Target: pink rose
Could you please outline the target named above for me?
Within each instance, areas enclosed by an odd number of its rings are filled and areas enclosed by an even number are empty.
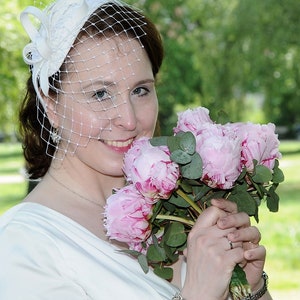
[[[279,145],[279,142],[277,134],[275,134],[275,125],[271,123],[265,124],[264,125],[248,123],[239,123],[231,126],[240,138],[242,142],[242,164],[246,167],[248,171],[252,172],[254,167],[253,163],[253,159],[257,160],[259,165],[263,165],[267,167],[272,170],[274,167],[275,159],[282,157],[278,149]]]
[[[136,159],[143,151],[143,149],[149,147],[149,138],[145,137],[139,139],[134,141],[133,145],[131,147],[126,153],[124,157],[124,161],[123,170],[125,174],[127,182],[131,183],[132,181],[131,175],[132,171],[131,170],[133,166],[133,164]]]
[[[203,174],[201,180],[209,186],[213,188],[230,189],[234,184],[241,172],[241,145],[239,140],[227,135],[224,135],[222,125],[214,124],[207,124],[206,129],[196,136],[196,149],[203,161]]]
[[[148,198],[153,199],[160,199],[158,198],[167,199],[176,187],[179,176],[179,166],[175,163],[171,161],[168,148],[165,146],[153,147],[148,140],[148,142],[135,142],[131,149],[125,154],[124,161],[124,171],[128,181],[133,183],[138,191]]]
[[[203,107],[199,107],[192,110],[193,109],[187,109],[186,111],[178,113],[178,118],[177,125],[173,130],[175,134],[181,131],[185,132],[190,131],[195,135],[197,135],[203,124],[208,123],[213,123],[209,116],[209,110]]]
[[[137,191],[133,185],[129,185],[122,188],[108,198],[105,208],[105,227],[107,231],[107,236],[113,239],[129,244],[142,242],[148,238],[151,232],[151,227],[148,220],[152,217],[152,205]]]

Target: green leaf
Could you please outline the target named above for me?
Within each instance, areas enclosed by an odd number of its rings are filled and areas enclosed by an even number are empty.
[[[119,250],[119,252],[125,253],[137,258],[141,253],[137,251],[133,250]]]
[[[148,261],[146,256],[144,254],[140,254],[137,258],[139,263],[141,267],[144,272],[144,273],[148,273],[149,269]]]
[[[168,258],[172,264],[176,262],[178,260],[179,256],[178,248],[169,247],[168,245],[164,245],[164,248],[166,252],[166,254]]]
[[[186,242],[187,238],[187,234],[186,234],[184,225],[182,223],[176,222],[172,222],[174,223],[171,223],[166,232],[164,236],[164,241],[168,246],[173,247],[178,247],[182,245]]]
[[[168,136],[162,136],[158,137],[154,137],[149,140],[151,145],[154,146],[158,146],[167,145]]]
[[[154,206],[152,210],[152,214],[151,221],[152,223],[155,218],[156,218],[157,214],[159,214],[163,206],[163,203],[166,201],[159,200]]]
[[[272,182],[275,183],[280,183],[284,181],[284,175],[282,171],[279,167],[279,163],[278,160],[275,160],[275,164],[273,169],[273,173]]]
[[[212,188],[204,184],[200,185],[202,186],[195,186],[193,189],[195,196],[195,201],[201,200],[201,198],[202,198],[213,190]]]
[[[243,192],[241,191],[237,194],[233,193],[227,198],[230,200],[236,203],[239,212],[244,212],[246,213],[250,216],[257,216],[258,208],[257,202],[253,198],[248,192]]]
[[[179,149],[172,151],[170,156],[171,160],[179,164],[183,164],[183,165],[187,164],[191,162],[192,158],[189,154]]]
[[[180,137],[180,148],[188,154],[193,155],[196,149],[196,140],[194,136],[191,132],[184,132]]]
[[[164,261],[167,257],[164,249],[158,245],[156,245],[152,244],[152,246],[151,244],[147,250],[147,257],[149,261],[154,262],[160,262]]]
[[[173,275],[173,269],[169,267],[156,266],[155,268],[154,266],[154,273],[161,278],[168,280],[172,279]]]
[[[263,184],[261,183],[255,183],[254,181],[252,182],[253,186],[257,192],[257,196],[258,195],[260,199],[263,199],[266,194],[266,190]]]
[[[173,204],[179,207],[181,207],[186,208],[190,206],[190,204],[188,202],[178,195],[177,196],[173,194],[172,195],[168,201],[168,202]]]
[[[202,160],[200,156],[196,151],[191,157],[191,162],[185,165],[180,167],[181,173],[184,178],[191,179],[196,179],[201,178],[202,174],[202,169],[203,165]]]
[[[208,193],[204,196],[199,199],[199,200],[203,206],[205,204],[209,206],[210,206],[210,200],[215,198],[216,199],[225,198],[226,192],[225,190],[218,190],[211,193]]]
[[[277,186],[275,185],[276,186],[271,186],[269,190],[268,195],[266,199],[267,203],[267,208],[268,206],[269,211],[274,212],[278,212],[279,208],[279,197],[275,191],[275,190]]]
[[[244,178],[247,172],[247,169],[245,168],[243,168],[242,171],[237,180],[237,182],[241,182]]]
[[[243,181],[239,184],[235,184],[232,190],[233,193],[246,192],[248,188],[248,186],[246,182],[244,181]]]
[[[180,138],[176,136],[168,136],[167,141],[167,145],[171,153],[176,150],[180,150],[181,149],[180,146]]]
[[[229,287],[231,295],[233,300],[237,300],[246,298],[250,293],[251,295],[251,289],[246,277],[246,275],[243,269],[237,264],[234,269],[232,275]]]
[[[168,201],[164,201],[163,204],[164,208],[169,212],[171,213],[171,214],[175,212],[176,208],[176,206],[172,203]]]
[[[266,183],[272,180],[272,174],[271,170],[263,165],[257,165],[255,168],[255,173],[252,177],[252,180],[257,183]]]

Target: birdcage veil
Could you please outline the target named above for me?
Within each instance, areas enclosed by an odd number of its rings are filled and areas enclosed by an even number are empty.
[[[140,60],[140,54],[139,49],[143,48],[140,38],[146,34],[143,28],[146,24],[143,14],[123,2],[115,0],[110,1],[100,0],[58,0],[43,8],[43,1],[35,0],[35,6],[29,6],[21,13],[20,20],[31,41],[23,48],[23,59],[30,66],[33,84],[37,97],[37,117],[41,127],[41,137],[47,145],[47,154],[53,157],[62,159],[66,153],[74,153],[78,147],[84,147],[92,139],[98,140],[102,138],[102,133],[111,131],[111,123],[114,118],[120,118],[119,107],[126,102],[120,95],[122,91],[116,91],[115,86],[122,81],[121,85],[124,91],[130,88],[124,84],[130,76],[134,76],[134,64],[138,64]],[[122,64],[118,68],[111,69],[110,65],[117,62],[122,56]],[[106,83],[107,72],[111,79]],[[105,61],[100,59],[99,56],[106,57]],[[128,57],[128,63],[124,64]],[[54,148],[55,152],[49,151]]]

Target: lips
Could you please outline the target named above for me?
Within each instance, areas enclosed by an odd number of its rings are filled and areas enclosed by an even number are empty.
[[[117,151],[121,151],[122,152],[128,151],[131,146],[132,142],[133,142],[133,138],[131,138],[125,141],[109,140],[99,140],[103,143],[113,149]]]

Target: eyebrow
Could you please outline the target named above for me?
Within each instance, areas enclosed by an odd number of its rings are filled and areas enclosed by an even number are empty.
[[[97,80],[89,82],[87,85],[83,85],[84,90],[87,90],[92,87],[99,86],[104,86],[102,87],[111,86],[116,86],[118,82],[114,81]],[[137,82],[133,85],[135,86],[143,84],[153,83],[156,81],[152,78],[147,78],[149,79],[144,79]],[[95,88],[91,89],[94,90],[94,89]]]

